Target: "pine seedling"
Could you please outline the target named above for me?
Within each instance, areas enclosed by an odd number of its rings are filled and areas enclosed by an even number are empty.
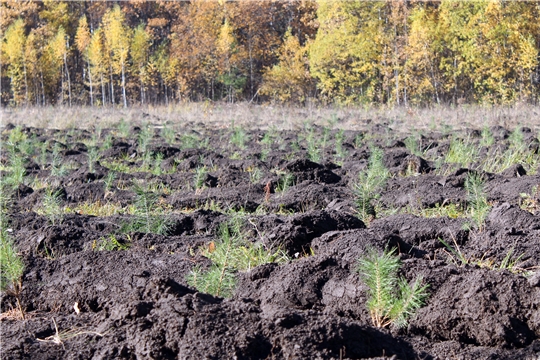
[[[347,151],[345,150],[343,146],[344,138],[344,132],[345,131],[341,130],[336,133],[335,138],[335,157],[337,161],[337,163],[341,163],[342,164],[344,159],[347,157]]]
[[[157,153],[154,158],[154,161],[152,173],[153,174],[157,176],[161,175],[163,172],[162,167],[161,169],[161,164],[164,158],[164,155],[161,153]]]
[[[208,172],[206,166],[200,166],[196,168],[194,178],[194,185],[196,192],[200,192],[204,187]]]
[[[378,196],[378,192],[385,184],[390,174],[384,165],[383,160],[383,151],[378,148],[373,148],[369,161],[368,169],[359,174],[358,182],[354,184],[354,190],[356,197],[356,201],[358,216],[364,223],[368,223],[376,216],[373,202]]]
[[[45,193],[43,197],[42,204],[42,210],[43,214],[47,217],[52,225],[54,225],[58,222],[61,222],[63,218],[63,210],[61,206],[61,202],[62,190],[53,191],[51,188],[48,188]]]
[[[250,180],[253,184],[257,184],[262,178],[263,176],[263,172],[260,168],[256,167],[252,169],[249,174],[250,176]]]
[[[198,267],[194,268],[187,278],[188,283],[202,292],[209,293],[216,296],[230,297],[233,294],[236,283],[236,273],[239,271],[248,271],[257,266],[268,263],[283,263],[291,260],[288,256],[281,248],[273,249],[269,249],[259,242],[255,244],[247,239],[247,235],[243,228],[243,223],[240,217],[235,217],[227,224],[221,224],[219,232],[219,241],[212,242],[209,246],[201,248],[201,254],[212,261],[212,265],[209,270],[204,271]]]
[[[119,123],[118,122],[117,128],[120,134],[120,137],[125,138],[123,139],[129,138],[130,134],[130,127],[128,123],[122,118]]]
[[[381,256],[375,249],[370,249],[365,257],[359,259],[357,269],[368,288],[368,299],[367,306],[374,326],[381,328],[393,324],[397,327],[401,327],[406,326],[408,320],[418,309],[424,305],[424,301],[427,297],[426,291],[429,285],[424,285],[422,277],[417,277],[411,285],[403,278],[398,277],[397,273],[400,267],[400,262],[398,257],[394,255],[396,249],[389,251],[384,251]]]
[[[481,231],[484,226],[485,220],[491,208],[488,203],[483,181],[481,175],[474,173],[469,173],[465,182],[465,188],[467,192],[469,204],[468,211],[473,222],[477,229]]]
[[[51,166],[51,175],[54,176],[63,176],[67,174],[68,170],[65,168],[64,163],[61,156],[60,155],[60,147],[56,143],[53,148]]]
[[[246,148],[246,143],[248,139],[248,135],[247,134],[242,128],[238,127],[234,127],[233,133],[231,134],[230,143],[238,147],[238,148],[242,150]]]
[[[234,272],[232,272],[230,268],[224,267],[221,268],[213,264],[210,269],[205,271],[199,267],[195,267],[190,273],[187,278],[188,284],[201,292],[211,294],[215,296],[221,296],[227,298],[233,295],[237,280]]]
[[[105,150],[112,148],[113,142],[113,138],[112,134],[108,134],[105,138],[102,144],[102,149]]]
[[[95,147],[91,147],[88,151],[87,153],[88,161],[89,172],[92,173],[94,172],[94,167],[97,161],[99,160],[100,156],[98,149]]]
[[[481,145],[488,147],[492,145],[495,141],[494,137],[489,127],[488,126],[484,126],[481,133]]]
[[[294,185],[295,177],[293,174],[289,173],[285,173],[280,176],[276,187],[276,192],[284,193],[285,192],[292,186]]]
[[[161,132],[161,137],[168,143],[166,144],[172,145],[175,143],[176,139],[176,134],[174,130],[166,124],[162,129]]]
[[[0,290],[10,294],[16,298],[17,304],[22,317],[24,318],[24,312],[21,305],[20,297],[22,289],[22,277],[24,270],[24,264],[17,252],[13,241],[6,227],[5,213],[0,208],[0,286]]]
[[[138,139],[139,151],[142,155],[146,153],[151,140],[153,136],[153,131],[148,124],[144,126],[142,126],[142,128],[139,134]]]
[[[406,147],[411,153],[412,154],[419,156],[421,155],[420,147],[418,143],[417,137],[415,135],[411,135],[405,139],[404,142]]]
[[[319,145],[316,140],[315,133],[313,129],[310,129],[307,136],[306,135],[306,140],[308,156],[309,160],[315,162],[320,162],[321,158],[321,147],[324,147],[324,145],[319,146]]]
[[[236,283],[235,270],[230,264],[233,250],[238,239],[232,235],[227,226],[222,225],[220,228],[220,234],[221,240],[219,246],[214,245],[212,249],[206,252],[212,262],[211,268],[207,271],[203,271],[197,267],[188,275],[187,280],[190,285],[205,293],[209,293],[215,296],[220,296],[227,297],[232,296]]]
[[[42,142],[39,146],[40,152],[38,158],[38,163],[43,167],[44,167],[48,164],[47,159],[47,144],[46,142]]]
[[[122,226],[121,232],[133,232],[138,231],[163,235],[167,234],[170,229],[170,220],[157,212],[156,204],[159,197],[158,194],[148,191],[137,184],[134,188],[136,197],[134,205],[134,217],[131,222]]]
[[[110,191],[113,187],[114,180],[116,179],[116,173],[113,171],[109,171],[108,173],[103,179],[105,186],[105,191]]]
[[[10,154],[10,164],[11,170],[8,176],[6,176],[6,183],[8,183],[15,187],[23,183],[25,174],[26,174],[26,170],[24,165],[25,161],[24,157],[19,153],[13,150]]]

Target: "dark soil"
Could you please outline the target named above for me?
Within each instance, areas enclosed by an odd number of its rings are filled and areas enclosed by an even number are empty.
[[[388,127],[376,125],[361,132],[312,128],[318,143],[315,156],[306,142],[310,132],[275,131],[266,133],[239,129],[192,129],[190,124],[178,129],[169,144],[156,125],[145,149],[140,143],[141,127],[133,127],[127,139],[115,128],[93,133],[82,130],[51,131],[22,127],[23,135],[47,147],[26,156],[24,183],[9,189],[8,226],[25,265],[20,299],[26,316],[24,320],[16,318],[16,299],[10,292],[1,293],[1,355],[3,359],[447,359],[540,359],[540,188],[538,162],[510,164],[494,173],[485,171],[482,160],[511,147],[513,129],[491,128],[496,143],[481,150],[479,160],[468,167],[434,161],[448,152],[452,134],[436,132],[419,137],[420,153],[405,146],[409,134],[394,134]],[[202,293],[188,285],[187,276],[195,266],[208,267],[212,263],[199,252],[217,240],[219,226],[241,213],[251,240],[286,250],[292,261],[282,264],[269,263],[236,275],[238,281],[233,297],[225,299]],[[401,275],[411,282],[420,274],[429,285],[426,303],[403,327],[374,328],[367,307],[367,288],[357,271],[357,261],[370,249],[395,249],[402,262]],[[392,175],[374,199],[376,217],[367,224],[358,219],[353,188],[359,173],[367,169],[372,145],[384,149],[383,163]],[[144,186],[159,195],[157,206],[169,222],[168,232],[160,235],[142,230],[120,230],[136,216],[128,210],[136,200],[135,186]],[[482,227],[475,227],[465,211],[471,202],[464,185],[469,173],[475,171],[483,177],[490,210]],[[53,221],[43,209],[48,188],[58,190],[60,206],[67,213]],[[423,210],[435,210],[453,203],[462,216],[425,217]],[[527,131],[522,141],[533,159],[538,157],[538,133]],[[119,212],[95,216],[82,206],[116,206]],[[113,235],[125,249],[101,250],[98,244]],[[459,134],[481,148],[480,131],[467,130]],[[5,153],[0,157],[3,178],[9,176],[10,157]],[[7,142],[13,127],[5,127],[1,141]],[[98,155],[94,163],[87,162],[94,146]],[[334,142],[337,135],[342,138],[340,153]],[[53,342],[57,326],[62,342]]]

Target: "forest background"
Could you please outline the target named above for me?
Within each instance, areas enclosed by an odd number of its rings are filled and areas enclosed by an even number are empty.
[[[478,103],[491,104],[538,103],[540,96],[540,2],[532,1],[333,1],[143,1],[4,1],[0,3],[1,54],[1,101],[3,106],[56,105],[126,106],[142,104],[158,105],[181,101],[280,102],[300,104],[313,100],[321,103],[411,105]]]

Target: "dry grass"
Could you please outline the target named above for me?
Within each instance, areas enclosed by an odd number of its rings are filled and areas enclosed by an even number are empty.
[[[458,107],[442,106],[434,106],[430,108],[380,107],[356,107],[320,106],[309,104],[303,107],[295,107],[280,105],[257,105],[245,103],[230,104],[224,103],[194,103],[189,102],[165,106],[132,107],[127,109],[117,108],[65,107],[3,108],[0,112],[2,126],[8,123],[38,127],[65,129],[74,127],[81,128],[90,128],[94,126],[109,127],[123,120],[136,123],[150,123],[159,128],[166,123],[185,126],[214,128],[226,128],[232,125],[250,128],[267,129],[272,128],[290,130],[303,128],[305,122],[321,125],[338,127],[342,129],[361,130],[373,123],[388,123],[393,130],[409,132],[411,128],[419,130],[431,130],[452,127],[453,131],[467,127],[480,128],[486,125],[501,125],[511,129],[517,126],[528,126],[539,131],[540,125],[537,120],[540,115],[540,107],[521,103],[510,107],[495,106],[463,105]]]
[[[1,313],[0,314],[0,321],[7,320],[25,320],[27,314],[25,314],[18,308],[12,308],[10,309],[5,311]]]

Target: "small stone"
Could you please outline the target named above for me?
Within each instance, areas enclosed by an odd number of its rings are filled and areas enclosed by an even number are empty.
[[[536,271],[528,280],[529,285],[533,287],[540,287],[540,271]]]

